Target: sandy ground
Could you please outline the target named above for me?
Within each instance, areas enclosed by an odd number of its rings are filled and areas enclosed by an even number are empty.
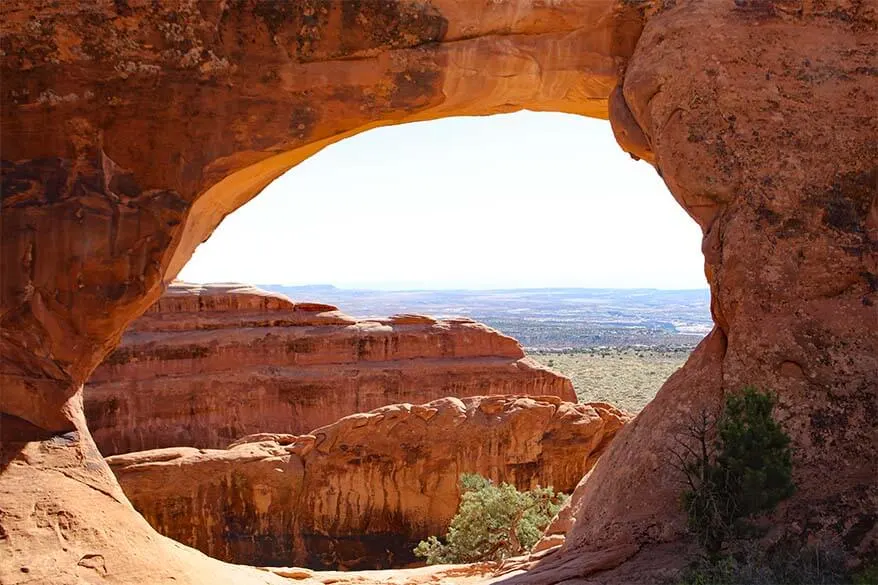
[[[473,585],[487,583],[496,567],[496,563],[475,563],[468,565],[438,565],[419,568],[347,572],[331,571],[314,571],[296,568],[264,568],[263,570],[290,579],[291,585]]]

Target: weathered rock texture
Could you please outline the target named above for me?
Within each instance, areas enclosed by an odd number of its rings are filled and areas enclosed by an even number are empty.
[[[399,404],[349,416],[304,436],[259,434],[235,443],[227,450],[199,450],[192,448],[170,448],[112,456],[107,460],[131,502],[159,532],[222,560],[246,564],[321,568],[366,569],[398,567],[416,561],[411,549],[424,538],[445,533],[459,503],[458,481],[461,473],[475,473],[528,490],[540,485],[571,492],[629,417],[607,404],[574,404],[555,398],[491,396],[460,399],[445,398],[422,405]]]
[[[655,543],[679,539],[683,529],[673,468],[662,463],[673,436],[693,410],[718,408],[724,395],[747,383],[775,390],[781,399],[778,416],[794,437],[797,493],[776,515],[777,533],[814,541],[837,540],[853,558],[875,550],[878,452],[874,439],[878,370],[878,205],[876,201],[878,0],[578,0],[503,2],[310,0],[299,2],[104,2],[8,0],[2,3],[2,268],[0,311],[3,392],[2,529],[10,543],[0,570],[3,582],[67,583],[80,578],[128,583],[151,582],[176,582],[244,582],[265,576],[223,576],[224,566],[189,568],[189,553],[156,539],[132,513],[93,445],[82,415],[81,388],[89,374],[118,342],[126,325],[149,307],[218,222],[283,172],[333,141],[382,124],[530,108],[609,117],[621,145],[655,165],[675,198],[700,225],[716,329],[595,467],[573,505],[575,521],[559,559],[527,577],[529,585],[579,578]],[[54,523],[35,517],[33,510],[48,510],[73,529],[63,541]],[[105,569],[89,568],[97,554],[106,560]]]
[[[487,562],[464,565],[436,565],[400,570],[333,571],[315,571],[299,568],[283,568],[267,567],[263,569],[277,575],[283,576],[293,580],[287,585],[438,585],[484,585],[494,574],[497,564]]]
[[[353,413],[401,402],[419,403],[443,397],[500,394],[553,395],[575,403],[576,398],[571,381],[526,358],[517,341],[470,319],[436,320],[425,316],[402,315],[383,320],[358,321],[326,305],[292,302],[283,296],[240,285],[197,285],[173,284],[165,295],[127,330],[120,345],[92,375],[84,393],[86,418],[99,449],[104,455],[174,446],[219,448],[244,435],[260,432],[303,433]]]

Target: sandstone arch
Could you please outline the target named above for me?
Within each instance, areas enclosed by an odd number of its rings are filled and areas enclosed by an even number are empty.
[[[782,415],[799,449],[796,498],[777,517],[789,531],[843,539],[850,553],[862,555],[876,546],[873,425],[878,367],[876,145],[876,1],[727,0],[373,1],[308,0],[287,4],[240,0],[167,4],[128,0],[88,5],[12,0],[2,5],[3,147],[2,284],[2,425],[3,581],[68,582],[75,578],[121,582],[270,580],[214,563],[159,537],[133,513],[91,442],[81,411],[81,385],[133,317],[144,311],[214,225],[288,168],[330,142],[377,125],[461,114],[482,114],[528,107],[610,118],[622,147],[654,163],[676,198],[701,225],[716,328],[654,402],[622,435],[580,490],[571,512],[577,518],[562,556],[526,581],[551,583],[595,569],[581,551],[619,551],[609,564],[619,563],[644,545],[676,539],[682,526],[673,504],[674,479],[661,463],[664,443],[689,410],[717,405],[723,393],[750,382],[779,391]]]

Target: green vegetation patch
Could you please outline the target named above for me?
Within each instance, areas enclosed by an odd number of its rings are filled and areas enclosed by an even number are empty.
[[[489,480],[477,474],[463,474],[460,479],[462,496],[457,515],[453,518],[447,535],[442,539],[432,536],[418,544],[414,551],[415,555],[424,558],[428,564],[469,563],[484,561],[498,561],[523,553],[533,547],[541,537],[545,529],[566,500],[566,495],[554,492],[551,488],[538,488],[523,492],[506,483],[496,485]]]
[[[529,356],[572,380],[579,402],[608,402],[631,413],[637,413],[652,399],[669,376],[684,364],[691,351],[689,347],[649,348],[629,347],[625,348],[590,348],[585,350],[542,352],[529,352]]]

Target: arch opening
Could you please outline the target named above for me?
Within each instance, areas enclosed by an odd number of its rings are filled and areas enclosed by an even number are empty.
[[[705,289],[679,301],[688,321],[678,320],[684,335],[674,338],[665,334],[676,329],[671,314],[655,320],[643,346],[668,345],[673,357],[657,355],[657,370],[668,375],[711,326],[698,229],[671,197],[651,166],[634,162],[618,148],[605,121],[560,113],[525,112],[481,118],[456,118],[377,129],[337,143],[284,175],[217,229],[209,243],[200,248],[180,277],[185,281],[288,285],[267,288],[314,301],[333,303],[359,317],[387,316],[395,312],[429,312],[429,301],[405,304],[406,295],[372,293],[372,306],[343,290],[320,293],[288,286],[331,284],[343,289],[449,289],[608,288]],[[578,353],[568,365],[584,389],[587,385],[582,373],[600,362],[598,346],[636,345],[644,329],[622,322],[617,335],[608,326],[597,333],[551,314],[552,325],[520,313],[505,314],[486,305],[480,310],[450,301],[434,306],[442,317],[460,311],[517,338],[528,348],[553,352],[566,348]],[[270,250],[289,258],[288,268],[270,268],[252,259]],[[639,411],[659,385],[636,381],[651,388],[625,405]],[[643,365],[635,352],[612,356],[631,366]],[[584,304],[569,310],[587,320]],[[546,354],[544,362],[569,363]],[[600,390],[588,399],[610,399]],[[556,336],[545,332],[551,325],[561,330]],[[645,364],[641,375],[649,378],[652,368]],[[257,235],[247,232],[260,224]]]
[[[452,1],[380,3],[322,2],[292,3],[276,11],[248,2],[173,5],[133,5],[124,1],[87,9],[74,4],[58,12],[40,11],[36,23],[29,4],[4,4],[13,49],[2,55],[14,83],[3,103],[4,179],[14,183],[14,200],[3,197],[3,431],[11,431],[11,441],[4,440],[4,462],[35,462],[7,467],[0,478],[4,490],[29,495],[87,526],[101,523],[89,510],[100,509],[114,521],[82,539],[104,559],[125,558],[135,572],[154,580],[186,578],[210,581],[217,567],[159,539],[133,513],[92,442],[82,412],[82,383],[119,340],[126,325],[145,311],[220,220],[286,170],[328,144],[371,127],[462,114],[485,114],[529,107],[607,117],[607,98],[641,28],[641,11],[612,3],[575,0],[558,5],[503,3],[485,5]],[[32,535],[25,523],[13,523],[5,532],[28,535],[29,549],[47,551],[28,572],[37,580],[65,582],[102,567],[90,555],[82,566],[71,547],[59,551],[54,532]],[[223,578],[255,582],[264,578],[225,567]],[[137,555],[124,552],[132,542],[140,543]]]
[[[608,402],[636,415],[711,327],[708,296],[699,252],[701,230],[678,206],[650,165],[635,162],[618,149],[607,122],[562,114],[525,112],[484,118],[458,118],[379,129],[340,141],[298,166],[224,221],[180,276],[188,282],[244,282],[306,302],[331,304],[357,319],[386,319],[395,314],[425,314],[435,318],[471,317],[519,340],[529,357],[572,377],[579,402]],[[315,512],[315,526],[274,521],[293,512],[274,509],[262,519],[259,509],[215,503],[238,500],[233,486],[179,457],[191,478],[154,482],[150,473],[167,473],[142,462],[153,455],[127,452],[161,448],[223,449],[251,434],[305,434],[347,415],[399,402],[418,404],[449,396],[559,392],[533,387],[526,374],[512,380],[504,370],[476,371],[475,361],[498,359],[501,349],[484,346],[466,359],[450,353],[444,364],[429,365],[443,354],[421,354],[416,336],[436,335],[414,325],[401,327],[389,341],[420,368],[419,378],[397,358],[358,356],[329,360],[339,349],[315,333],[290,340],[284,327],[246,323],[210,333],[193,331],[197,315],[187,309],[176,316],[166,306],[167,329],[155,328],[155,313],[134,330],[85,388],[85,409],[91,431],[134,504],[160,532],[226,561],[247,564],[308,566],[320,570],[399,568],[416,560],[410,552],[426,527],[447,526],[444,507],[420,519],[413,496],[396,508],[377,499],[359,520]],[[458,464],[526,487],[528,476],[499,461],[481,460]],[[453,474],[426,470],[427,481],[440,483],[428,493],[445,500]],[[360,381],[353,385],[323,370],[321,350],[336,369],[349,369]],[[341,480],[339,498],[370,498],[360,487]],[[264,497],[274,501],[291,488],[269,482]],[[400,461],[415,455],[385,453],[379,444],[358,447]],[[532,460],[531,480],[552,473],[545,462]],[[577,482],[560,473],[553,481],[569,493]],[[367,373],[371,367],[398,373],[377,381]],[[225,540],[226,522],[233,522],[242,539]],[[202,511],[168,517],[162,509],[183,510],[189,505]],[[333,385],[358,396],[356,411]],[[383,339],[363,333],[366,348]],[[315,475],[321,463],[303,457]],[[381,522],[384,517],[398,518],[391,530]],[[180,488],[144,490],[155,483]],[[644,289],[695,288],[701,291],[668,291]],[[271,376],[259,368],[269,365],[280,371]],[[306,542],[283,550],[277,544]],[[411,479],[400,469],[395,481]],[[327,525],[321,538],[310,532]],[[315,387],[324,397],[314,405]],[[248,343],[234,344],[246,332]],[[560,423],[555,433],[570,432]],[[150,366],[160,378],[148,378]],[[528,456],[509,452],[511,460]]]

